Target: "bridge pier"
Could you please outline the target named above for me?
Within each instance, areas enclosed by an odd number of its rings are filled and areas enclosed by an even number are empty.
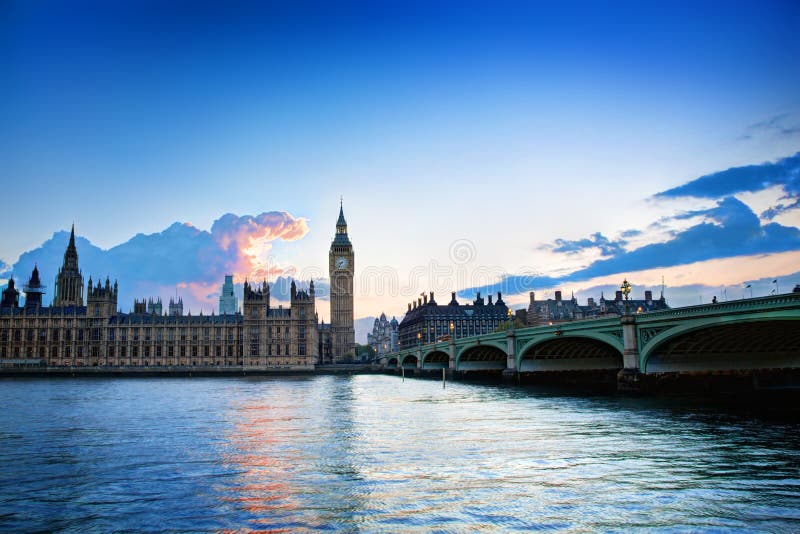
[[[641,391],[643,386],[637,335],[636,319],[636,315],[625,315],[621,317],[621,322],[623,329],[623,368],[617,375],[617,390],[621,392],[637,393]]]
[[[451,338],[448,345],[448,369],[454,372],[456,368],[456,354],[455,341],[451,333]]]
[[[506,334],[507,349],[506,353],[507,355],[506,368],[503,372],[503,376],[504,380],[512,380],[518,376],[518,373],[516,359],[516,337],[513,328],[509,328]]]

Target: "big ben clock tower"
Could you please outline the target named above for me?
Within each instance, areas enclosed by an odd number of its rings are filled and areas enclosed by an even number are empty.
[[[341,361],[349,353],[354,353],[355,345],[353,296],[354,261],[353,248],[347,233],[347,225],[343,212],[343,208],[340,204],[340,212],[336,227],[336,233],[329,252],[330,296],[330,310],[332,353],[334,361]]]

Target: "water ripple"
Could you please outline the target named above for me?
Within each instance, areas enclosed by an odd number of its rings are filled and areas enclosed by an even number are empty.
[[[439,383],[380,376],[297,378],[0,380],[0,463],[0,531],[134,531],[299,530],[480,532],[622,530],[653,528],[679,531],[736,529],[794,531],[800,527],[800,424],[794,420],[773,421],[719,405],[700,406],[691,399],[634,399],[452,383],[444,390]]]

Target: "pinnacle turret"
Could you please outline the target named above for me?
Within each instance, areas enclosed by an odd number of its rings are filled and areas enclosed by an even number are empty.
[[[54,306],[83,306],[83,278],[78,266],[78,255],[75,240],[75,229],[73,223],[71,229],[68,245],[65,251],[63,262],[56,279],[56,284],[54,300],[53,302]]]

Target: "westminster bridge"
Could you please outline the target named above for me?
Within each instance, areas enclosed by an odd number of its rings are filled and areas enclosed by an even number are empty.
[[[409,370],[427,370],[446,369],[454,372],[501,371],[509,375],[532,374],[559,371],[617,371],[620,383],[634,383],[644,376],[668,373],[717,373],[759,370],[800,370],[800,292],[773,296],[715,303],[651,312],[514,329],[478,336],[447,340],[409,348],[386,355],[380,362],[386,369]]]

